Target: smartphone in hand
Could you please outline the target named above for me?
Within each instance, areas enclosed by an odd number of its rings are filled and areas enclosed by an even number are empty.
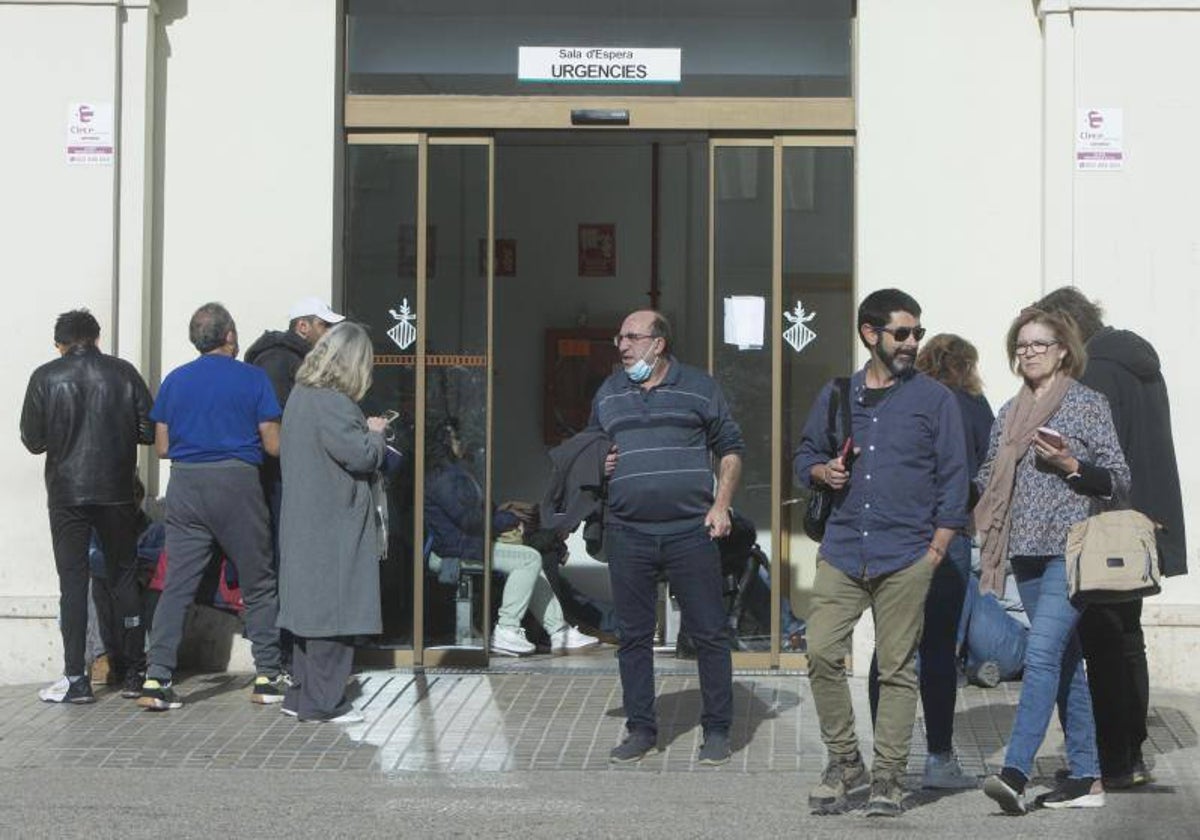
[[[846,472],[850,472],[854,460],[856,456],[852,437],[847,437],[839,451],[838,456],[841,460],[843,468]]]
[[[1048,427],[1039,427],[1036,431],[1037,435],[1047,444],[1056,449],[1063,449],[1066,445],[1064,437],[1057,431]]]

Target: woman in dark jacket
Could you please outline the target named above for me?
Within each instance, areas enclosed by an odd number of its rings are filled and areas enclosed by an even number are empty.
[[[440,574],[443,562],[450,560],[477,567],[482,566],[484,554],[484,518],[488,509],[481,486],[461,462],[464,448],[459,438],[457,421],[450,418],[433,425],[430,431],[424,509],[426,530],[432,540],[432,552],[429,559],[431,571]],[[491,639],[491,651],[500,655],[519,656],[534,652],[535,646],[526,639],[521,622],[526,611],[531,610],[550,637],[552,653],[562,654],[597,644],[599,640],[576,629],[565,621],[561,606],[542,568],[541,554],[535,549],[520,542],[498,541],[493,543],[492,568],[505,576],[498,617]],[[514,513],[498,510],[492,513],[493,536],[523,528]]]
[[[318,342],[299,369],[284,413],[281,443],[283,487],[279,584],[280,608],[278,625],[294,633],[293,686],[286,695],[282,710],[303,720],[346,722],[363,720],[344,696],[352,666],[354,636],[381,632],[379,562],[387,544],[376,477],[385,460],[384,418],[364,416],[357,404],[371,385],[373,358],[372,344],[364,328],[347,321],[334,327]]]

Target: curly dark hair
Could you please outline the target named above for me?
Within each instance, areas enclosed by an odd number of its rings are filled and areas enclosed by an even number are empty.
[[[65,346],[94,346],[98,340],[100,332],[100,327],[95,317],[85,308],[63,312],[57,318],[54,329],[54,343]]]

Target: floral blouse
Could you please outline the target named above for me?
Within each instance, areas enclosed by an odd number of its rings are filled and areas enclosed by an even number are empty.
[[[1106,500],[1084,495],[1066,481],[1062,472],[1038,460],[1031,445],[1018,464],[1011,506],[1011,526],[1007,556],[1051,556],[1064,554],[1068,530],[1074,524],[1101,510],[1126,507],[1130,486],[1130,472],[1121,449],[1107,400],[1103,395],[1077,382],[1072,381],[1057,412],[1045,425],[1058,431],[1068,442],[1072,455],[1080,461],[1108,470],[1112,478],[1112,494]],[[975,480],[981,492],[986,487],[1012,401],[1001,408],[991,431],[987,457]]]

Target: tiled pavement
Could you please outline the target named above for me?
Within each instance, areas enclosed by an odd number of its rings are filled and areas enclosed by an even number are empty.
[[[488,671],[377,671],[360,674],[356,703],[366,722],[350,726],[302,724],[277,710],[248,703],[250,675],[199,675],[179,681],[184,708],[167,713],[149,713],[105,688],[94,707],[66,707],[36,702],[35,686],[0,687],[0,770],[65,766],[104,768],[276,769],[298,771],[371,770],[390,776],[411,773],[473,773],[586,770],[613,773],[686,773],[699,770],[694,757],[699,744],[699,689],[693,666],[669,660],[660,663],[658,680],[661,752],[633,768],[610,768],[606,754],[622,735],[620,684],[609,653],[505,669],[502,664]],[[807,680],[801,675],[766,672],[735,675],[734,761],[717,772],[819,774],[824,760]],[[955,725],[956,748],[966,772],[980,775],[998,765],[1015,707],[1019,683],[991,689],[961,688]],[[1149,755],[1169,764],[1173,753],[1196,747],[1196,698],[1167,698],[1152,709]],[[1062,765],[1061,735],[1054,723],[1037,770],[1047,778]],[[852,679],[852,694],[860,722],[867,718],[864,681]],[[924,744],[918,719],[910,769],[922,767]]]

